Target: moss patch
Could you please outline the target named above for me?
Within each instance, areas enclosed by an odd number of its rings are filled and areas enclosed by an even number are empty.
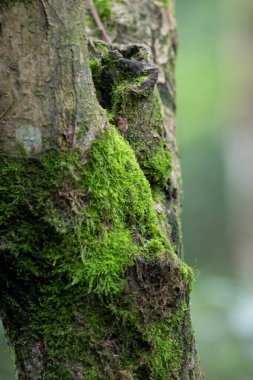
[[[105,47],[101,42],[97,42],[93,47],[94,51],[90,62],[93,78],[96,88],[98,98],[101,104],[109,113],[113,122],[115,115],[119,115],[127,120],[128,126],[128,131],[124,136],[130,144],[143,171],[151,186],[159,186],[161,189],[169,179],[171,172],[171,153],[166,145],[166,141],[163,130],[163,121],[162,106],[159,94],[155,86],[158,73],[156,67],[149,61],[147,57],[149,53],[144,47],[134,45],[122,51],[111,48],[111,50]]]
[[[33,226],[26,220],[22,219],[23,206],[33,215],[41,218],[59,234],[63,237],[59,251],[71,248],[68,261],[62,270],[68,271],[73,285],[85,279],[90,292],[96,292],[100,294],[111,294],[120,291],[123,285],[121,278],[126,269],[131,263],[131,256],[147,253],[151,256],[170,248],[169,244],[163,236],[158,226],[151,195],[150,187],[138,165],[130,147],[112,126],[92,147],[89,154],[89,161],[87,165],[80,164],[80,160],[76,152],[69,153],[54,157],[44,157],[43,162],[36,166],[32,165],[26,166],[22,160],[13,164],[4,166],[2,175],[10,179],[11,183],[8,181],[2,184],[2,223],[15,218],[21,221],[17,227],[18,233],[26,243],[26,250],[33,252],[33,247],[29,247],[29,242],[36,232],[32,232]],[[49,249],[48,256],[53,255],[55,263],[63,259]],[[19,239],[15,249],[18,251],[23,249]],[[138,234],[138,248],[134,237]],[[8,191],[12,183],[13,188],[12,192]],[[68,215],[63,208],[70,210]]]
[[[166,145],[161,104],[156,86],[157,70],[147,58],[149,54],[145,48],[135,44],[125,48],[110,49],[100,41],[90,63],[98,96],[111,124],[92,144],[85,159],[78,151],[51,152],[36,160],[28,158],[21,154],[18,159],[7,158],[1,163],[0,172],[1,218],[0,264],[3,274],[0,278],[1,306],[5,326],[16,355],[17,367],[30,378],[63,379],[70,380],[84,377],[89,380],[118,379],[151,379],[180,378],[182,371],[179,364],[183,361],[185,344],[192,339],[188,321],[188,292],[192,278],[191,271],[175,254],[171,245],[161,228],[154,202],[166,202],[162,190],[171,173],[171,155]],[[117,115],[126,119],[130,128],[124,133],[119,128],[115,119]]]
[[[153,324],[159,319],[161,329],[170,324],[170,316],[185,297],[185,289],[189,282],[189,271],[175,256],[172,248],[160,229],[153,203],[150,186],[138,164],[129,143],[120,134],[113,125],[91,145],[87,164],[83,164],[78,151],[45,155],[40,161],[29,160],[25,157],[2,163],[0,177],[1,209],[1,226],[0,263],[4,274],[1,278],[1,307],[6,318],[4,322],[17,357],[23,363],[29,361],[35,342],[38,365],[30,373],[34,378],[42,376],[44,370],[47,379],[63,378],[68,379],[78,378],[78,371],[89,379],[104,379],[108,370],[112,379],[118,379],[127,373],[137,379],[151,373],[159,380],[158,372],[168,369],[165,353],[159,353],[160,349],[164,350],[152,333],[156,327],[143,328],[146,323]],[[18,333],[17,323],[21,326],[28,326],[23,335]],[[14,322],[10,315],[16,315]]]
[[[187,310],[187,306],[183,302],[167,324],[160,321],[155,322],[147,326],[147,334],[148,340],[153,345],[154,349],[150,364],[152,373],[155,379],[163,380],[167,378],[177,379],[182,365],[183,355],[183,338],[182,331],[184,327],[184,316]]]

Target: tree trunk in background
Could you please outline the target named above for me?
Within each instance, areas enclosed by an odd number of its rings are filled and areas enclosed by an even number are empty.
[[[189,294],[193,273],[182,260],[182,252],[179,216],[180,208],[180,173],[175,142],[175,97],[174,68],[177,42],[171,2],[156,0],[122,1],[96,0],[96,6],[113,43],[105,43],[95,38],[101,38],[85,0],[50,0],[18,1],[1,1],[0,16],[0,58],[1,90],[0,115],[1,169],[0,180],[1,204],[0,281],[1,315],[9,343],[13,351],[19,379],[85,379],[89,380],[120,379],[201,379],[189,313]]]

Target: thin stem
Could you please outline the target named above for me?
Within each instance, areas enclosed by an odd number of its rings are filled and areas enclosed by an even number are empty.
[[[111,42],[111,38],[110,37],[107,33],[102,22],[100,17],[98,13],[95,5],[93,1],[94,0],[87,0],[88,5],[95,22],[99,31],[101,32],[103,39],[105,42],[109,43]]]

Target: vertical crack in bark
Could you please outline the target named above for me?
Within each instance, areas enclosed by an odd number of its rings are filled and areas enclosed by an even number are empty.
[[[56,9],[49,1],[45,0],[41,0],[39,1],[44,4],[43,5],[45,11],[47,15],[47,20],[48,18],[49,25],[53,27],[54,26],[50,21],[51,16],[55,18],[65,29],[66,27],[66,26],[61,18],[58,14]],[[51,12],[50,14],[49,10],[50,8]],[[47,9],[48,7],[48,11]]]
[[[47,38],[49,35],[49,29],[50,25],[51,27],[53,26],[50,22],[48,15],[47,9],[45,4],[45,0],[40,0],[40,5],[41,3],[42,8],[46,23],[46,28]]]
[[[79,116],[78,97],[76,85],[76,80],[77,80],[76,76],[75,61],[75,52],[73,47],[71,47],[70,50],[71,50],[72,60],[72,83],[74,91],[74,96],[75,110],[73,114],[72,121],[72,125],[69,126],[68,135],[69,142],[73,147],[74,141],[75,131],[76,129],[78,116]]]
[[[13,98],[8,106],[7,104],[6,110],[5,108],[4,110],[0,115],[0,120],[4,118],[12,108],[15,103],[15,101]],[[1,97],[1,93],[0,95]]]

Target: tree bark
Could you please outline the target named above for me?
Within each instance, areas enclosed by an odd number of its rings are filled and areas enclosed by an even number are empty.
[[[0,280],[1,314],[7,338],[13,351],[19,380],[82,379],[92,380],[117,379],[184,380],[201,378],[190,319],[189,296],[193,271],[183,262],[180,223],[180,172],[175,141],[175,93],[174,70],[177,42],[171,1],[153,0],[95,1],[98,13],[112,42],[104,42],[86,2],[82,0],[37,0],[29,1],[7,0],[0,3],[0,65],[1,85],[0,122],[1,128],[0,141],[1,157],[0,180],[1,205]]]

